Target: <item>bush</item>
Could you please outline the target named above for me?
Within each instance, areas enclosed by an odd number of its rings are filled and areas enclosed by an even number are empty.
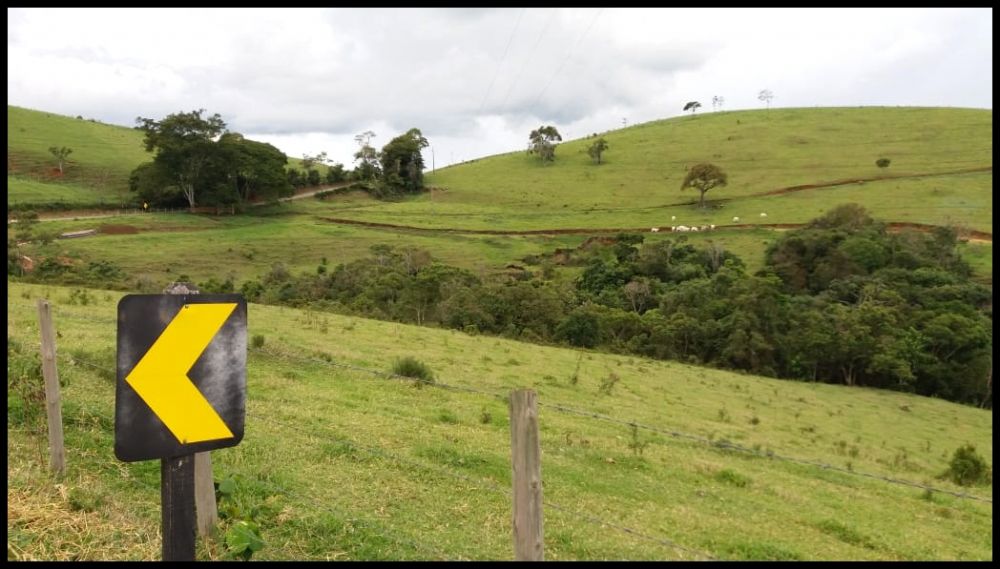
[[[399,376],[407,377],[416,379],[418,387],[422,383],[434,383],[435,379],[432,371],[429,366],[411,356],[407,356],[395,360],[392,369],[392,373]]]
[[[260,334],[255,334],[252,338],[252,344],[251,344],[253,348],[263,348],[265,341],[265,336]]]
[[[963,486],[992,484],[992,474],[991,469],[983,457],[978,454],[973,445],[969,444],[956,449],[947,471],[941,476]]]
[[[880,168],[887,168],[890,164],[891,160],[883,157],[876,160],[876,165]]]
[[[602,379],[599,389],[600,392],[606,395],[610,395],[614,386],[621,380],[618,375],[612,372],[606,378]]]

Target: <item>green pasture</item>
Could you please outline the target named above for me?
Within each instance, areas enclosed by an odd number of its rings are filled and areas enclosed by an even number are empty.
[[[938,478],[956,447],[972,443],[992,465],[992,412],[895,392],[776,380],[665,362],[541,346],[462,333],[275,307],[250,305],[247,335],[264,339],[249,351],[246,434],[240,446],[212,452],[216,480],[234,479],[235,491],[219,501],[224,516],[218,536],[198,544],[199,560],[228,558],[224,537],[237,517],[254,519],[266,545],[253,559],[375,560],[456,559],[511,559],[510,438],[505,394],[529,387],[539,393],[544,507],[546,560],[672,560],[713,558],[731,560],[992,560],[992,505],[858,475],[862,472],[992,498],[992,486],[964,488]],[[159,555],[159,463],[122,463],[113,458],[116,312],[121,293],[8,283],[8,317],[8,460],[8,559],[157,559]],[[47,472],[44,413],[26,404],[19,378],[38,352],[37,297],[53,302],[69,472],[58,481]],[[423,386],[337,365],[388,372],[395,357],[414,355],[433,369],[438,383],[477,390],[470,392]],[[766,457],[768,453],[824,463],[856,474]],[[555,405],[614,418],[616,423],[558,410]],[[738,444],[759,454],[725,450],[725,444]],[[630,421],[657,429],[629,429]]]

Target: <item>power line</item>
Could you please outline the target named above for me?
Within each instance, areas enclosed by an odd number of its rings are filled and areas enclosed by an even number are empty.
[[[522,8],[515,23],[514,27],[512,30],[503,54],[499,63],[498,63],[496,71],[477,112],[477,116],[481,112],[490,93],[499,73],[520,22],[522,16],[526,8]]]
[[[509,87],[506,93],[500,108],[501,110],[506,109],[507,102],[514,88],[518,82],[525,69],[531,61],[531,59],[545,35],[545,34],[552,22],[557,11],[557,8],[553,7],[547,20],[533,47],[525,59],[518,73]]]
[[[567,53],[561,64],[551,76],[549,81],[539,94],[535,101],[531,106],[535,109],[544,94],[548,89],[565,64],[570,58],[577,47],[590,30],[603,10],[601,7],[596,13],[590,24],[578,38],[574,45]]]

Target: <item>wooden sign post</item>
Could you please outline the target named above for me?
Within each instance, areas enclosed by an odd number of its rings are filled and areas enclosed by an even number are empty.
[[[195,545],[195,454],[236,445],[242,440],[245,414],[246,370],[246,301],[239,295],[201,295],[186,290],[162,295],[126,295],[118,304],[118,344],[115,429],[115,454],[122,461],[161,459],[163,561],[193,560]]]

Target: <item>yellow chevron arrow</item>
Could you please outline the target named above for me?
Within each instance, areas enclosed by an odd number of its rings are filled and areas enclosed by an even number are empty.
[[[229,438],[235,436],[186,375],[236,307],[236,303],[185,304],[125,379],[130,385],[182,444]]]

